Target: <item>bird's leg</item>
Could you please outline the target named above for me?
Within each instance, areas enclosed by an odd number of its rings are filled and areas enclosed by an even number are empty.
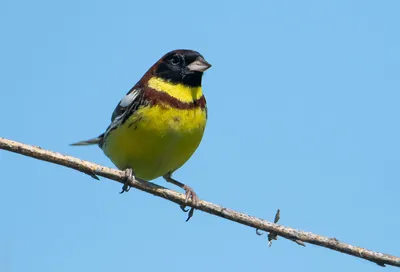
[[[128,192],[130,189],[131,188],[129,184],[131,180],[132,180],[136,179],[134,175],[133,169],[132,168],[128,168],[126,169],[125,170],[125,180],[124,184],[120,193],[121,194],[125,192]]]
[[[164,176],[163,176],[166,181],[171,183],[185,190],[185,197],[186,195],[185,203],[188,203],[190,198],[192,200],[192,204],[196,205],[197,206],[199,202],[199,199],[197,195],[192,188],[176,180],[171,177],[171,173],[169,173]],[[194,212],[194,208],[192,207],[188,210],[184,209],[187,207],[185,205],[181,205],[180,208],[185,212],[189,212],[188,217],[186,221],[187,221],[192,217]]]

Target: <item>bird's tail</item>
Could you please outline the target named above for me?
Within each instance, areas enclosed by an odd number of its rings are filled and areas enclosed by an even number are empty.
[[[97,144],[100,146],[102,145],[103,139],[104,134],[101,134],[101,135],[95,138],[93,138],[88,140],[80,141],[69,145],[74,146],[81,146]]]

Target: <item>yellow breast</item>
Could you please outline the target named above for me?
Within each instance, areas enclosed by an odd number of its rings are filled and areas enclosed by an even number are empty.
[[[146,180],[151,180],[164,175],[179,168],[190,158],[197,148],[202,138],[206,123],[206,113],[205,109],[198,108],[188,109],[179,109],[163,105],[155,105],[139,108],[126,122],[110,132],[105,140],[103,147],[104,152],[113,162],[120,169],[132,168],[134,170],[136,177]]]

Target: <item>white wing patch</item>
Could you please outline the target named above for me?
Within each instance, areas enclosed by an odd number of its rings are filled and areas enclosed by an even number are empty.
[[[139,93],[139,91],[140,90],[136,89],[131,92],[123,97],[120,102],[119,106],[122,107],[127,107],[135,100]]]
[[[107,129],[105,133],[104,138],[106,138],[109,132],[120,125],[123,122],[127,115],[132,114],[140,104],[140,96],[141,90],[142,89],[138,88],[133,90],[123,97],[120,102],[115,109],[112,115],[111,120],[112,121],[110,125]]]
[[[113,112],[111,120],[114,121],[114,119],[118,119],[122,118],[128,109],[134,104],[138,97],[140,93],[140,89],[134,89],[123,97]]]

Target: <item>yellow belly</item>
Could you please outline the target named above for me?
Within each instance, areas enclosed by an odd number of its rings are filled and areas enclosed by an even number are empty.
[[[158,105],[151,107],[145,107],[138,110],[122,125],[110,132],[105,140],[103,147],[104,152],[119,169],[132,168],[136,177],[145,180],[151,180],[164,175],[179,168],[190,158],[197,148],[202,138],[206,123],[206,111],[199,108],[186,110],[167,107]]]

